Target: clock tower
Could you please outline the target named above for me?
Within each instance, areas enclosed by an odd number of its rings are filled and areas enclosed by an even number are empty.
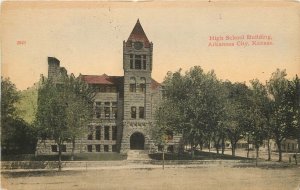
[[[123,59],[124,81],[124,88],[123,127],[123,131],[121,147],[121,151],[126,152],[130,149],[136,149],[143,150],[148,148],[151,139],[149,129],[152,118],[151,95],[151,84],[152,80],[151,76],[152,68],[152,62],[153,44],[148,39],[141,25],[138,19],[127,41],[123,41]]]

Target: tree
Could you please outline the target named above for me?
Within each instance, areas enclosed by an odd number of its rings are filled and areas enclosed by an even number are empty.
[[[274,135],[275,140],[278,148],[279,154],[279,161],[282,161],[282,153],[281,144],[283,140],[287,137],[289,127],[290,111],[288,103],[287,95],[288,93],[288,80],[285,78],[287,74],[285,70],[281,71],[282,70],[277,69],[272,75],[268,82],[267,83],[267,88],[269,93],[271,97],[272,110],[272,114],[270,120],[272,127],[271,129]]]
[[[34,146],[36,143],[35,135],[35,131],[31,128],[29,124],[25,122],[22,118],[19,117],[18,112],[16,105],[20,100],[20,95],[15,86],[8,78],[3,79],[1,76],[1,99],[2,97],[1,104],[1,152],[5,154],[18,153],[18,154],[23,153],[30,153],[34,151]]]
[[[268,131],[268,96],[266,87],[262,84],[256,79],[257,80],[254,80],[250,81],[251,85],[251,89],[252,91],[250,99],[251,99],[251,105],[249,108],[249,117],[250,121],[249,130],[249,134],[251,134],[251,138],[253,143],[254,143],[256,151],[256,165],[259,155],[259,148],[263,143],[264,140],[267,139]]]
[[[298,152],[300,152],[300,80],[297,75],[296,76],[293,80],[289,81],[288,86],[287,103],[290,109],[290,115],[289,120],[291,124],[290,127],[288,136],[292,138],[297,139],[298,143]]]
[[[86,129],[86,127],[92,118],[93,116],[93,101],[95,94],[92,88],[89,88],[88,84],[86,83],[79,77],[76,78],[72,73],[69,77],[65,78],[64,82],[64,86],[65,102],[67,104],[66,113],[66,118],[67,126],[70,130],[72,144],[72,148],[71,159],[72,161],[74,158],[75,144],[75,140],[83,134]]]
[[[75,143],[75,139],[81,136],[83,131],[84,130],[93,113],[93,104],[92,104],[94,95],[86,83],[79,78],[77,78],[73,75],[69,76],[64,76],[59,83],[54,83],[48,79],[43,80],[38,92],[38,108],[36,118],[36,124],[39,130],[39,136],[43,139],[54,139],[58,146],[59,162],[59,170],[61,170],[61,161],[62,147],[65,142],[72,141],[73,148],[72,149],[72,159],[74,155]]]
[[[224,117],[224,121],[222,121],[223,125],[225,126],[225,130],[228,138],[230,139],[232,152],[232,156],[235,156],[235,151],[237,142],[244,137],[245,132],[248,127],[248,112],[247,108],[249,107],[249,90],[247,86],[243,83],[232,83],[228,81],[224,83],[228,91],[228,97],[226,98],[225,109],[226,116]]]

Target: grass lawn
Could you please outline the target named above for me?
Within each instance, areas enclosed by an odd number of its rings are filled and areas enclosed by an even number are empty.
[[[196,150],[193,157],[192,157],[191,153],[187,152],[183,153],[184,154],[169,153],[165,153],[165,160],[220,160],[218,159],[227,160],[249,160],[248,158],[237,156],[233,156],[224,154],[224,155],[211,152],[200,151]],[[152,159],[157,160],[162,160],[162,153],[156,153],[155,154],[151,154],[148,156]]]

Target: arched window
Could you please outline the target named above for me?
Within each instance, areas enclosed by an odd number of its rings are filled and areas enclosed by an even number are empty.
[[[130,92],[136,92],[136,79],[133,77],[131,77],[130,80]]]
[[[140,80],[140,86],[139,84],[140,88],[140,92],[145,92],[146,88],[146,79],[143,77],[141,77]]]

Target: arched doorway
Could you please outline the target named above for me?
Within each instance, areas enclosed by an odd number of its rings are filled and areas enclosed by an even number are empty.
[[[136,132],[137,133],[133,133],[130,138],[130,149],[133,150],[144,150],[144,146],[145,140],[144,135],[142,133]]]

